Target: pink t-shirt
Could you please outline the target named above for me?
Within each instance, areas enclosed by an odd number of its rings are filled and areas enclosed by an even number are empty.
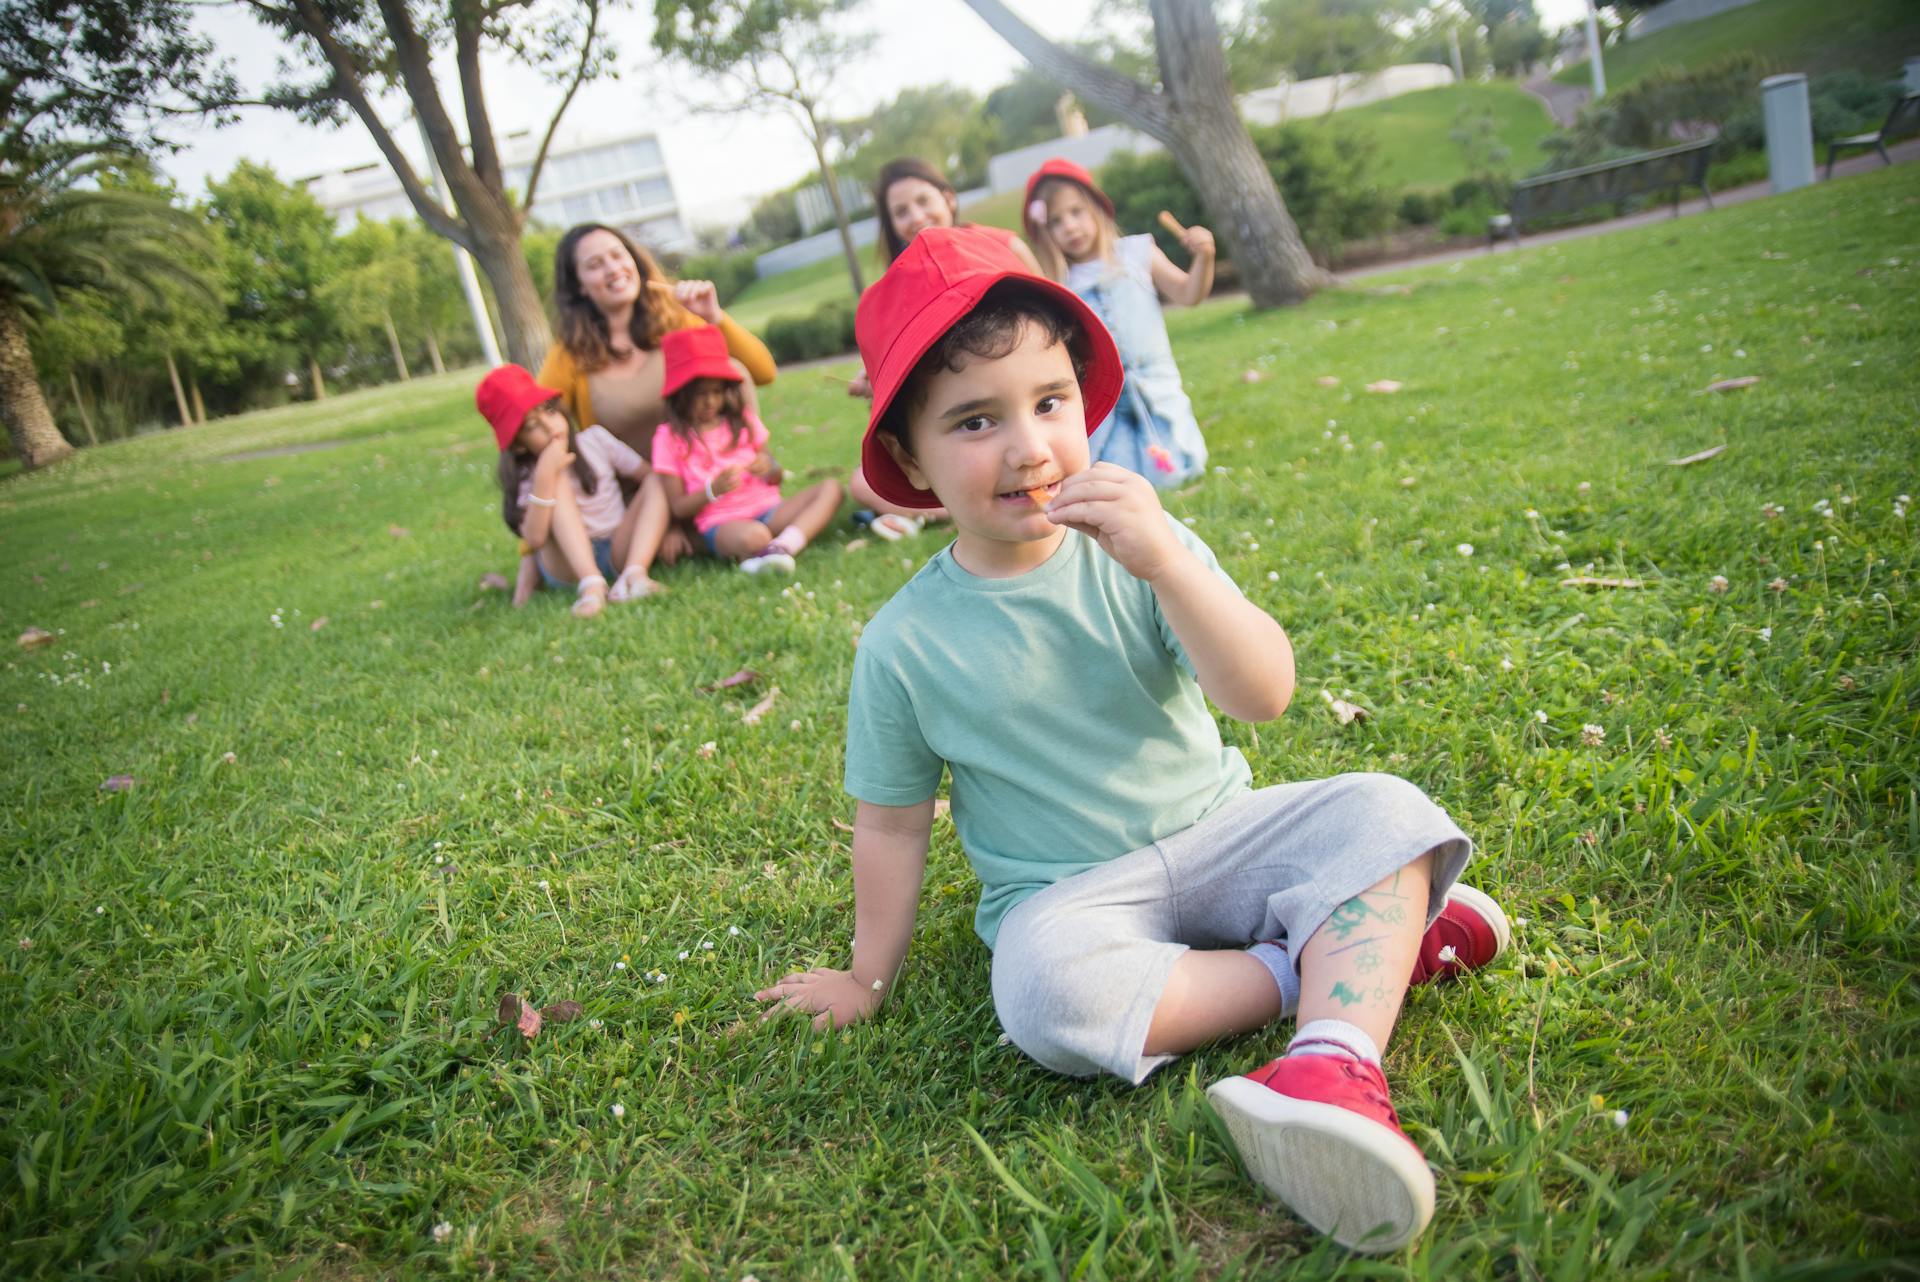
[[[757,519],[782,501],[779,488],[762,478],[743,472],[769,440],[769,431],[755,414],[746,414],[747,429],[731,447],[732,427],[726,423],[704,429],[697,441],[689,444],[666,423],[657,426],[651,445],[651,463],[657,472],[678,477],[689,494],[703,489],[709,481],[731,466],[744,469],[737,488],[719,495],[694,516],[695,528],[703,534],[725,522]]]
[[[570,465],[562,475],[575,487],[574,494],[587,534],[594,539],[610,539],[618,529],[626,513],[618,476],[636,477],[646,473],[646,461],[635,451],[602,426],[595,425],[576,432],[576,455],[586,463],[595,478],[594,492],[589,494],[582,491]],[[523,510],[529,509],[528,498],[532,491],[533,475],[531,469],[520,485],[519,498]]]

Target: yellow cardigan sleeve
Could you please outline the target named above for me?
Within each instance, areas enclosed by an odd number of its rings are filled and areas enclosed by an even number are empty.
[[[777,371],[773,357],[764,343],[723,311],[721,315],[720,327],[726,339],[730,354],[743,364],[756,385],[764,386],[774,381]]]
[[[562,343],[554,341],[536,377],[536,382],[561,393],[563,406],[582,429],[597,422],[593,415],[588,378],[579,368],[577,363]]]

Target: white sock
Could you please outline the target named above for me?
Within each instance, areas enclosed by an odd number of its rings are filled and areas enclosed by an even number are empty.
[[[789,524],[773,537],[763,551],[763,555],[770,552],[783,552],[789,556],[797,556],[807,545],[808,539],[805,533],[796,525]]]
[[[1380,1052],[1374,1040],[1363,1030],[1344,1021],[1333,1019],[1318,1019],[1302,1024],[1289,1044],[1287,1054],[1345,1056],[1378,1066],[1380,1062]]]
[[[1262,963],[1273,977],[1282,999],[1281,1017],[1292,1016],[1298,1005],[1300,988],[1299,979],[1283,946],[1271,941],[1254,944],[1244,951]]]

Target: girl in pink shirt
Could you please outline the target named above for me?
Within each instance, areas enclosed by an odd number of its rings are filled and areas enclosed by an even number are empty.
[[[779,488],[783,472],[768,451],[769,430],[745,407],[739,369],[730,358],[723,333],[711,326],[667,332],[660,341],[665,363],[663,390],[670,420],[656,427],[651,446],[651,464],[661,479],[674,517],[691,518],[712,553],[735,560],[746,573],[793,572],[796,556],[830,521],[842,498],[839,484],[825,479],[786,499]]]

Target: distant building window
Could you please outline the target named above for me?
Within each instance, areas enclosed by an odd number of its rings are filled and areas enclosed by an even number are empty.
[[[610,216],[618,216],[626,213],[634,207],[634,193],[632,183],[617,183],[601,189],[597,194],[601,211]]]
[[[634,192],[634,208],[649,208],[673,203],[674,197],[670,183],[664,179],[650,179],[631,185]]]
[[[597,215],[596,202],[591,194],[567,196],[563,202],[566,222],[575,223],[593,220]]]
[[[652,138],[643,138],[625,142],[621,147],[622,157],[626,168],[637,171],[659,169],[662,163],[660,149],[656,140]]]

